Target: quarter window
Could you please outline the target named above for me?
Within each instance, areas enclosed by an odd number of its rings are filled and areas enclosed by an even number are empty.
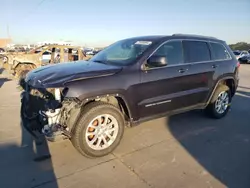
[[[170,65],[180,64],[184,62],[183,58],[183,54],[182,43],[181,41],[171,41],[173,42],[168,42],[162,45],[153,55],[154,56],[165,56],[167,60],[169,66]]]
[[[211,60],[210,51],[207,43],[206,42],[196,41],[183,41],[185,54],[186,57],[188,62],[191,63],[196,62],[209,61]]]
[[[214,59],[217,60],[225,60],[230,59],[230,56],[227,50],[222,44],[216,43],[210,43],[214,56]]]

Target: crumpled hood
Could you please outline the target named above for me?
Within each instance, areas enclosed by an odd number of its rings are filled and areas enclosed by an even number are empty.
[[[79,61],[75,62],[63,63],[58,64],[43,66],[39,68],[33,70],[28,73],[25,80],[28,84],[34,87],[39,88],[49,88],[64,87],[64,84],[70,81],[78,80],[96,77],[100,77],[114,74],[121,70],[122,69],[121,67],[103,64],[89,61]]]

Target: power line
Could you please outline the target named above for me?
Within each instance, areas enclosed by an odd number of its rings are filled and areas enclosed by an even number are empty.
[[[46,0],[41,0],[38,4],[38,6],[42,5]]]
[[[32,14],[36,11],[37,11],[38,8],[43,4],[45,4],[43,3],[47,0],[42,0],[38,2],[33,9],[29,11],[27,15],[25,17],[23,16],[24,19],[22,20],[19,19],[17,23],[19,23],[23,21],[24,21],[29,18],[31,14]]]
[[[46,0],[41,0],[37,5],[36,9],[43,4]]]
[[[29,14],[31,14],[39,8],[46,0],[43,0],[39,1],[39,2],[35,7],[35,8],[30,11]],[[29,16],[30,15],[26,16],[29,17]]]

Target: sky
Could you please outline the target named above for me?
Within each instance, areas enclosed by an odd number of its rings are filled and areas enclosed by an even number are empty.
[[[137,36],[150,35],[170,35],[177,33],[197,34],[217,37],[225,41],[230,44],[242,41],[246,42],[250,42],[250,0],[1,0],[0,38],[11,36],[13,43],[33,43],[52,40],[55,41],[66,40],[74,42],[73,44],[89,46],[97,46],[102,47],[121,39]]]

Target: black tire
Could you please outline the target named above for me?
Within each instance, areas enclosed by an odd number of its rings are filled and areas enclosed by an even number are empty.
[[[79,120],[75,126],[72,131],[72,135],[71,140],[74,147],[83,155],[89,157],[99,157],[104,156],[112,152],[119,144],[122,138],[124,130],[125,124],[124,116],[118,108],[110,104],[101,102],[93,102],[84,107],[84,109],[81,116]],[[113,116],[117,121],[118,123],[118,127],[119,127],[117,136],[115,140],[108,148],[100,150],[95,150],[90,147],[87,143],[86,139],[85,138],[85,134],[88,127],[88,124],[96,117],[102,114],[109,114]]]
[[[214,94],[211,100],[209,105],[206,107],[205,111],[207,114],[208,115],[213,118],[218,119],[222,118],[223,117],[227,114],[230,108],[231,104],[232,96],[231,97],[231,92],[228,86],[226,85],[219,85],[215,92],[214,93]],[[215,104],[217,99],[218,99],[219,94],[224,91],[228,93],[229,100],[229,104],[226,110],[222,113],[218,113],[215,108]]]

